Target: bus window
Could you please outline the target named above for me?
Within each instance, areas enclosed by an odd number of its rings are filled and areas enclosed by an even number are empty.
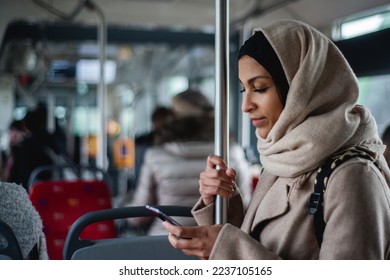
[[[382,132],[385,127],[390,123],[390,74],[385,75],[381,75],[368,77],[363,77],[359,78],[359,85],[360,93],[358,103],[359,103],[369,108],[375,119],[377,123],[379,132]]]
[[[337,40],[336,43],[344,54],[358,77],[358,81],[360,93],[358,103],[367,107],[371,112],[377,123],[380,134],[390,122],[390,113],[388,109],[390,104],[390,63],[389,46],[384,43],[389,41],[390,35],[390,5],[387,5],[355,14],[349,16],[338,20],[334,25],[332,37]]]

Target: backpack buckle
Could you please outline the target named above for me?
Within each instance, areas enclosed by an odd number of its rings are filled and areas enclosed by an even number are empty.
[[[310,197],[309,202],[309,203],[308,207],[310,214],[314,215],[318,210],[321,198],[321,193],[313,192]]]

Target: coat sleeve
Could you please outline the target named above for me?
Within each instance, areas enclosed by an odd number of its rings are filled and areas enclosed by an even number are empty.
[[[249,235],[238,228],[230,224],[223,225],[223,227],[218,236],[215,244],[210,255],[210,259],[217,260],[223,260],[227,259],[236,260],[272,260],[281,259],[277,255],[272,252],[268,250],[260,243]]]
[[[276,255],[268,250],[258,241],[240,229],[245,214],[240,193],[229,200],[228,223],[223,226],[218,236],[210,255],[210,260],[223,260],[227,259],[238,260],[256,260],[263,259],[261,260],[281,259]],[[198,219],[212,216],[214,207],[211,205],[201,209],[203,215],[197,217]],[[202,222],[213,222],[209,220],[199,220]]]
[[[229,200],[228,223],[224,225],[219,234],[211,253],[210,258],[215,260],[232,259],[279,259],[278,256],[268,250],[256,240],[239,228],[241,226],[244,216],[244,212],[243,203],[240,195],[238,194]],[[214,203],[207,206],[204,205],[202,199],[199,199],[192,212],[196,220],[199,225],[211,225],[214,221]]]
[[[236,193],[228,202],[228,222],[236,226],[236,227],[240,227],[242,223],[244,216],[244,207],[240,192],[238,189]],[[207,206],[203,202],[201,197],[193,208],[192,213],[198,225],[210,225],[214,224],[214,208],[215,204],[213,203]]]
[[[390,255],[389,249],[390,239],[390,191],[380,171],[370,162],[360,159],[349,161],[342,165],[334,171],[329,179],[328,186],[325,192],[324,201],[324,218],[326,225],[319,257],[321,259],[388,259]]]

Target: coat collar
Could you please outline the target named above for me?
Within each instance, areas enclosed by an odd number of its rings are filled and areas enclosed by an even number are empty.
[[[288,211],[288,188],[293,184],[293,180],[289,179],[280,178],[265,172],[261,176],[249,206],[242,225],[242,230],[249,232],[257,225],[263,221],[280,215]],[[278,180],[282,180],[283,182],[276,184],[274,183]]]

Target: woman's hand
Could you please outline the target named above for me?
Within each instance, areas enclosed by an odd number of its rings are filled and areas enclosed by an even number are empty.
[[[206,166],[205,170],[200,173],[200,181],[199,179],[200,192],[203,202],[207,205],[211,204],[214,200],[216,195],[219,195],[226,198],[232,197],[235,191],[235,184],[236,172],[232,169],[228,167],[223,159],[218,156],[212,155],[208,157]]]
[[[168,239],[171,244],[174,248],[182,250],[186,255],[197,256],[202,259],[208,259],[218,235],[223,225],[197,226],[189,227],[179,226],[175,226],[167,222],[163,222],[163,225],[169,233]]]

